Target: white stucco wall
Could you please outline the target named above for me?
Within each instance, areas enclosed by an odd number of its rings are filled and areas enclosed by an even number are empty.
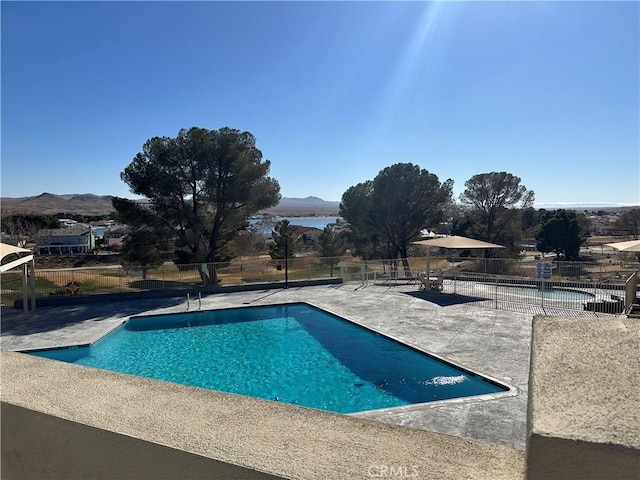
[[[533,324],[532,351],[529,388],[528,423],[529,438],[527,458],[527,478],[533,480],[574,478],[583,480],[608,478],[637,480],[640,476],[640,323],[637,319],[617,318],[569,318],[535,317]]]

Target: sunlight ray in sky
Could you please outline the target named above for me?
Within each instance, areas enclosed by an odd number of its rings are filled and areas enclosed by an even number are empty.
[[[389,87],[388,99],[383,116],[385,122],[392,123],[398,120],[401,112],[411,100],[421,84],[420,80],[422,75],[433,76],[438,74],[437,65],[446,48],[445,44],[447,35],[443,30],[447,25],[448,20],[444,17],[454,12],[455,4],[447,4],[443,1],[437,1],[423,4],[421,13],[416,20],[415,25],[404,50],[401,54]]]

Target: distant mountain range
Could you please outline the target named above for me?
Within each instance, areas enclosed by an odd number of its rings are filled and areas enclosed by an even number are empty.
[[[112,205],[112,196],[100,196],[92,194],[73,194],[59,195],[48,193],[44,193],[37,196],[16,198],[4,197],[0,199],[0,208],[3,215],[14,213],[23,213],[56,214],[60,213],[93,216],[107,215],[113,210]]]
[[[16,198],[6,197],[0,198],[0,209],[3,216],[14,213],[29,213],[56,214],[60,213],[93,216],[107,215],[112,212],[112,196],[100,196],[92,194],[69,194],[59,195],[48,193],[44,193],[37,196]],[[277,206],[267,209],[263,213],[281,216],[338,216],[339,202],[325,201],[317,197],[310,196],[305,198],[291,198],[283,197]]]
[[[2,215],[14,213],[71,214],[90,216],[98,216],[107,215],[112,212],[112,196],[100,196],[92,194],[68,194],[60,195],[48,193],[44,193],[37,196],[16,198],[6,197],[0,198],[0,208]],[[314,196],[303,198],[283,197],[277,206],[265,210],[260,212],[277,216],[338,216],[340,202],[334,201],[326,201]],[[536,204],[534,208],[545,208],[550,210],[561,208],[578,211],[591,210],[615,210],[624,211],[635,207],[601,203],[603,204]]]

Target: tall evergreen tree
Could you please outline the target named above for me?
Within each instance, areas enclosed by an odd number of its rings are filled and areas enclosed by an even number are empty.
[[[296,234],[294,227],[287,219],[276,222],[272,236],[273,242],[270,246],[269,253],[272,259],[281,259],[294,257],[300,242],[300,235]]]
[[[468,230],[464,233],[471,237],[507,246],[511,251],[518,251],[522,233],[521,222],[522,210],[532,206],[534,199],[534,193],[521,184],[521,178],[506,172],[492,172],[475,175],[465,182],[465,189],[460,196],[460,201],[469,208],[470,221]],[[488,255],[490,250],[486,250]]]
[[[278,181],[268,177],[270,162],[262,159],[262,153],[256,148],[254,136],[250,133],[228,128],[213,130],[194,127],[180,132],[176,138],[153,137],[144,144],[143,148],[121,174],[122,180],[128,184],[132,193],[145,197],[148,202],[143,203],[115,197],[113,203],[118,218],[135,229],[141,229],[174,241],[176,258],[179,263],[204,262],[209,264],[229,259],[229,253],[225,248],[246,225],[249,217],[261,210],[277,204],[280,198]],[[204,281],[216,284],[215,269],[210,265],[208,273],[202,272]]]
[[[443,219],[444,209],[451,200],[453,180],[447,180],[441,184],[437,176],[411,163],[398,163],[381,170],[374,179],[349,188],[343,195],[340,207],[340,214],[351,226],[353,239],[359,254],[379,255],[385,251],[387,258],[402,259],[406,275],[410,274],[407,258],[407,250],[411,241],[419,239],[420,230],[430,225],[435,225]]]
[[[616,227],[624,231],[634,239],[638,239],[640,236],[640,209],[636,208],[623,213],[620,217],[616,222]]]
[[[324,227],[322,234],[320,234],[317,249],[323,263],[328,264],[331,269],[331,276],[333,276],[333,268],[339,263],[340,257],[346,250],[346,239],[344,233],[337,230],[331,224]]]
[[[141,267],[143,279],[146,279],[148,271],[163,264],[162,254],[167,248],[166,242],[162,238],[158,238],[144,230],[138,230],[130,232],[123,238],[121,261],[124,267],[137,266]]]

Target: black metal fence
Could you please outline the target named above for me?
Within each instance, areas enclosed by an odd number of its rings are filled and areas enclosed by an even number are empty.
[[[622,282],[634,272],[640,270],[640,263],[631,261],[604,259],[600,261],[583,261],[579,262],[553,261],[548,259],[531,257],[516,259],[474,258],[463,257],[431,257],[429,261],[430,271],[451,275],[461,272],[483,274],[490,274],[533,279],[537,278],[541,265],[548,269],[551,279],[558,280],[593,282]],[[355,261],[351,260],[341,262],[342,276],[347,280],[370,280],[374,277],[392,279],[414,278],[417,274],[427,269],[425,257],[415,258],[396,260]]]
[[[567,310],[614,314],[622,314],[628,309],[637,287],[637,282],[631,288],[627,279],[632,277],[640,265],[611,266],[594,262],[559,262],[547,266],[548,278],[538,278],[540,272],[545,270],[537,262],[528,264],[512,260],[484,259],[458,259],[430,258],[430,275],[426,276],[424,259],[418,263],[415,258],[405,262],[374,261],[366,262],[343,262],[341,269],[344,281],[359,281],[363,285],[409,286],[418,290],[436,290],[443,293],[458,295],[458,301],[496,309],[518,310],[520,305],[538,307],[537,312],[552,314]]]
[[[393,285],[404,284],[420,289],[419,273],[426,271],[426,259],[422,257],[397,260],[357,261],[351,258],[321,258],[310,255],[287,260],[273,260],[268,256],[235,259],[226,263],[177,265],[166,263],[156,268],[124,267],[120,265],[94,268],[38,269],[36,260],[35,283],[37,296],[62,296],[125,292],[207,285],[207,273],[215,269],[217,282],[222,285],[252,284],[341,277],[346,282],[358,282],[364,285],[381,284]],[[597,262],[548,262],[541,258],[502,259],[431,257],[429,265],[432,273],[442,278],[442,291],[477,299],[479,304],[496,308],[509,304],[525,304],[541,306],[545,308],[608,310],[615,314],[619,308],[619,298],[625,298],[625,280],[640,269],[639,263],[608,260]],[[9,305],[22,296],[22,273],[18,270],[3,273],[0,286],[2,304]],[[541,264],[545,264],[551,277],[543,283],[537,277]],[[627,289],[637,289],[637,281],[632,288],[627,284]]]
[[[119,265],[112,266],[54,269],[36,269],[35,274],[36,296],[60,296],[126,292],[146,290],[180,288],[196,286],[206,286],[210,281],[206,276],[211,270],[215,270],[218,285],[236,285],[299,280],[340,277],[339,258],[321,258],[309,256],[290,259],[286,262],[282,260],[273,260],[268,257],[243,259],[220,263],[178,265],[171,263],[166,263],[156,268],[126,267]],[[22,297],[22,272],[17,269],[2,274],[1,299],[3,305],[12,305],[15,300]]]

